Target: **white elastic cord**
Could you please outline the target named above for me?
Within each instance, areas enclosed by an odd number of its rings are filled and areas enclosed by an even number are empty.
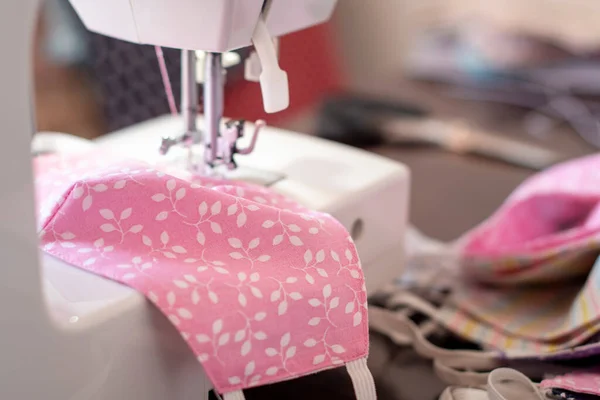
[[[245,398],[243,393],[240,389],[239,391],[232,392],[224,394],[223,395],[223,400],[245,400]]]
[[[262,93],[264,109],[268,113],[275,113],[286,109],[289,105],[289,83],[287,73],[280,68],[276,49],[263,16],[258,19],[252,38],[252,42],[261,64],[262,70],[259,79]]]
[[[440,318],[436,318],[439,311],[432,305],[427,301],[418,296],[417,296],[410,292],[406,291],[398,293],[391,297],[388,303],[396,307],[399,306],[406,306],[410,308],[426,315],[435,320]]]
[[[486,390],[458,387],[448,387],[442,394],[438,400],[489,400],[488,395]]]
[[[522,400],[543,400],[543,397],[539,390],[538,386],[531,381],[527,376],[516,370],[508,368],[498,368],[490,373],[488,379],[488,394],[489,400],[511,400],[515,399]]]
[[[483,387],[489,384],[490,375],[495,371],[507,368],[496,368],[491,371],[481,371],[465,370],[460,366],[453,365],[447,361],[434,360],[434,369],[438,377],[443,381],[449,385],[460,386]],[[526,376],[530,373],[536,374],[541,368],[546,375],[554,376],[561,376],[572,372],[573,368],[567,365],[553,364],[527,364],[520,366],[522,376]]]
[[[372,375],[368,367],[366,358],[362,358],[351,362],[345,365],[353,385],[356,397],[357,400],[376,400],[377,398],[374,380]]]
[[[460,378],[463,387],[452,386],[446,389],[439,400],[543,400],[544,397],[537,386],[526,376],[518,371],[508,368],[499,368],[489,373],[487,380],[487,384],[481,388],[477,388],[481,382],[479,378],[475,381],[470,382]]]
[[[480,372],[462,371],[447,365],[438,360],[434,360],[433,364],[435,373],[444,383],[455,386],[462,386],[474,388],[486,388],[489,372]]]
[[[481,391],[475,388],[486,389],[489,400],[542,400],[543,398],[538,388],[525,374],[510,368],[499,368],[501,363],[500,353],[466,350],[450,350],[439,347],[430,342],[425,336],[423,331],[403,312],[395,312],[372,306],[369,309],[369,324],[372,329],[388,336],[395,342],[402,345],[411,344],[417,353],[434,361],[434,368],[438,377],[449,385],[473,388],[471,392],[467,389],[458,392],[446,390],[444,399],[454,399],[458,394],[461,400],[475,400],[481,398]],[[409,309],[418,311],[434,321],[442,322],[438,314],[438,310],[425,300],[407,291],[394,296],[393,301],[395,305],[405,306]],[[545,365],[546,372],[560,375],[569,371],[563,371],[564,367]]]
[[[407,317],[387,310],[371,306],[369,309],[369,324],[372,329],[389,337],[396,343],[404,345],[408,342],[412,345],[417,353],[426,358],[440,361],[444,364],[457,368],[461,368],[477,370],[491,370],[501,366],[499,358],[499,353],[468,350],[451,350],[442,348],[435,345],[425,338],[418,326]]]
[[[436,373],[447,385],[483,387],[487,384],[489,372],[504,365],[500,353],[487,351],[465,350],[449,350],[435,345],[426,338],[420,328],[405,315],[377,307],[369,306],[369,324],[371,329],[387,336],[395,343],[402,346],[411,345],[417,353],[423,357],[433,360]],[[545,372],[560,375],[572,371],[568,368],[560,365],[544,364]],[[424,307],[420,307],[424,312]]]

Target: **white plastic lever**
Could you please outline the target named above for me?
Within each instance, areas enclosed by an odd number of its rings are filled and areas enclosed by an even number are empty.
[[[253,44],[261,64],[262,70],[259,78],[261,87],[264,108],[267,113],[275,113],[286,109],[289,105],[289,85],[287,73],[280,68],[278,61],[276,48],[262,16],[258,21],[252,39]]]
[[[246,60],[245,62],[244,75],[246,80],[252,82],[260,83],[260,75],[262,71],[261,63],[256,51],[253,50]],[[272,39],[276,50],[277,56],[279,59],[279,38],[275,38]]]

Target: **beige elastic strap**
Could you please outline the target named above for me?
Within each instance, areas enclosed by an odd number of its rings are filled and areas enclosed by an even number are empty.
[[[374,380],[372,375],[368,367],[366,358],[362,358],[351,362],[345,365],[352,382],[357,400],[376,400],[377,398]]]
[[[526,376],[522,373],[516,370],[508,368],[499,368],[489,373],[485,387],[479,388],[454,386],[447,388],[439,400],[538,400],[543,400],[545,397],[539,387]],[[463,386],[469,386],[469,382],[465,381]]]
[[[468,350],[450,350],[436,346],[427,339],[419,327],[406,316],[399,313],[372,306],[369,309],[369,320],[370,328],[387,336],[400,345],[411,345],[419,355],[434,361],[434,369],[441,380],[450,385],[478,388],[484,388],[494,383],[498,386],[497,374],[488,371],[502,371],[506,374],[507,368],[502,368],[502,360],[499,353]],[[410,294],[401,299],[403,304],[426,315],[435,321],[436,315],[435,310],[423,300]],[[545,372],[558,375],[568,373],[568,368],[558,365],[544,365]],[[519,376],[515,375],[513,381],[521,382],[524,375]],[[522,371],[529,369],[524,363]],[[503,400],[500,396],[493,400]]]
[[[245,398],[243,393],[240,389],[240,391],[231,392],[223,395],[223,400],[245,400]]]
[[[486,387],[489,373],[487,372],[481,372],[463,371],[445,364],[438,360],[434,360],[434,369],[437,376],[444,382],[450,385],[476,388],[480,388],[482,389]]]
[[[419,327],[406,316],[384,309],[370,306],[369,311],[369,324],[372,329],[389,337],[398,344],[403,345],[409,344],[413,346],[416,352],[426,358],[439,361],[444,364],[457,368],[476,370],[485,370],[489,371],[500,366],[499,353],[468,350],[451,350],[442,348],[433,344],[424,336]],[[430,318],[435,320],[436,316],[429,307],[423,306],[424,302],[420,299],[414,301],[407,295],[407,303],[422,312],[427,311],[426,315]]]
[[[544,396],[540,392],[538,386],[531,381],[527,376],[516,370],[508,368],[500,368],[490,372],[488,380],[488,388],[487,388],[489,400],[510,400],[514,399],[525,400],[543,400]]]
[[[489,400],[488,394],[486,390],[471,388],[457,387],[451,386],[446,389],[439,398],[439,400]]]

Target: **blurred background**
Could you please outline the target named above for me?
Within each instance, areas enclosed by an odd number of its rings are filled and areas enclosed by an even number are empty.
[[[291,107],[288,111],[267,117],[269,124],[329,138],[365,148],[409,165],[413,174],[411,219],[417,226],[438,239],[451,240],[489,215],[523,178],[559,160],[593,152],[600,146],[598,131],[600,82],[600,3],[588,0],[508,0],[485,2],[474,0],[371,1],[341,0],[330,23],[281,38],[281,62],[291,78]],[[38,130],[59,131],[92,138],[169,112],[154,48],[129,44],[86,32],[66,0],[47,0],[40,19],[35,68]],[[226,116],[250,119],[263,117],[258,84],[244,81],[242,66],[231,68],[227,77]],[[389,133],[373,122],[384,114],[390,119],[412,116],[440,118],[446,130],[442,136],[413,128]],[[165,48],[166,62],[177,99],[179,90],[179,52]],[[466,122],[470,128],[470,140],[459,142]],[[358,111],[361,120],[348,120],[348,110]],[[525,142],[529,147],[514,147]]]
[[[410,223],[430,238],[451,241],[489,217],[518,185],[533,174],[563,160],[594,153],[600,148],[600,1],[588,0],[371,0],[340,0],[333,19],[327,24],[284,37],[280,44],[281,64],[290,77],[291,107],[283,113],[267,116],[270,124],[364,148],[407,165],[412,173]],[[90,139],[170,112],[154,48],[130,44],[86,32],[66,0],[47,0],[39,21],[35,59],[37,121],[39,131],[61,131]],[[376,379],[380,399],[435,399],[446,386],[436,378],[429,361],[373,333],[369,366]],[[231,67],[227,75],[225,114],[233,118],[255,119],[264,117],[258,84],[244,81],[242,65]],[[179,96],[179,51],[164,49],[167,67],[177,100]]]

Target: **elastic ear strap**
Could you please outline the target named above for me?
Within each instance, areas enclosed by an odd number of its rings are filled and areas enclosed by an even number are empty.
[[[372,375],[368,367],[366,358],[362,358],[351,362],[345,365],[352,382],[357,400],[376,400],[377,398],[374,380]]]
[[[488,394],[489,400],[510,400],[516,396],[515,390],[518,390],[518,396],[519,400],[542,400],[543,398],[537,386],[526,376],[522,373],[516,370],[508,368],[500,368],[490,372],[488,379]],[[518,383],[523,386],[520,388],[516,388],[515,385],[510,385],[510,383]]]
[[[483,373],[479,372],[461,371],[446,365],[439,360],[434,360],[434,369],[437,376],[445,383],[450,385],[485,389],[487,384],[488,376],[487,372]]]
[[[245,398],[243,393],[240,389],[240,391],[231,392],[223,395],[223,400],[245,400]]]
[[[371,328],[388,336],[397,343],[404,345],[408,343],[412,345],[417,353],[424,357],[435,360],[439,360],[445,364],[458,368],[466,368],[476,370],[491,370],[500,366],[499,357],[498,353],[466,350],[449,350],[436,346],[424,337],[418,326],[405,316],[383,309],[371,306],[368,310],[369,312],[369,323]],[[428,316],[434,320],[436,316]]]
[[[400,292],[390,298],[389,303],[396,305],[394,306],[401,305],[406,306],[410,308],[426,315],[433,319],[437,319],[436,318],[438,311],[435,307],[428,302],[412,293],[408,292]]]

